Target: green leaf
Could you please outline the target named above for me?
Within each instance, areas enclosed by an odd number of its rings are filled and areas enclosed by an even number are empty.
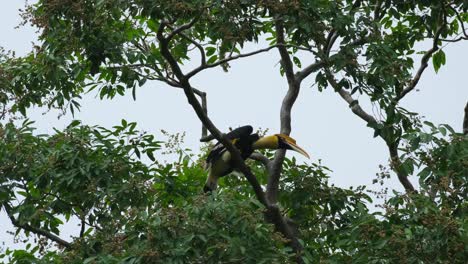
[[[89,257],[91,258],[86,258],[83,263],[83,264],[96,263],[96,261],[97,257]]]
[[[383,249],[387,243],[389,241],[385,239],[381,239],[383,240],[378,241],[376,245],[376,248],[379,249]]]
[[[405,160],[401,166],[401,169],[406,176],[411,175],[414,171],[414,160],[410,158],[409,158]]]
[[[445,127],[441,126],[438,127],[440,128],[438,128],[440,132],[443,136],[446,136],[447,132],[447,129]]]
[[[80,120],[74,120],[68,125],[67,129],[73,128],[78,126],[82,123],[81,122]]]
[[[446,57],[444,52],[442,51],[444,50],[439,50],[433,55],[432,60],[434,68],[436,72],[437,73],[441,66],[446,64]]]
[[[153,31],[153,32],[157,32],[159,27],[159,25],[155,22],[156,21],[152,19],[148,19],[146,22],[149,29]]]
[[[420,178],[425,179],[432,173],[431,169],[428,167],[427,167],[423,169],[418,175]]]
[[[299,68],[301,68],[301,62],[299,58],[294,56],[293,59],[294,64]]]
[[[135,153],[140,160],[141,158],[141,154],[138,148],[136,147],[135,146],[134,151]]]
[[[216,51],[216,48],[212,47],[207,47],[206,50],[206,56],[209,57],[213,55]]]
[[[152,151],[147,151],[146,153],[149,159],[154,162],[156,160]]]
[[[211,64],[215,62],[216,60],[217,62],[218,57],[219,56],[215,55],[211,57],[210,57],[207,62],[207,64]]]

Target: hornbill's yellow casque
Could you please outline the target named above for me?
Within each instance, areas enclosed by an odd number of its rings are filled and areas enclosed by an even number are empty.
[[[235,147],[239,149],[241,156],[245,161],[256,149],[287,149],[296,151],[309,158],[309,156],[303,149],[298,146],[293,138],[283,134],[277,134],[269,136],[261,137],[257,134],[252,134],[253,128],[248,125],[240,127],[229,132],[226,136],[232,143]],[[230,173],[235,169],[231,161],[231,154],[221,143],[217,143],[209,153],[206,160],[206,167],[208,170],[208,177],[204,188],[204,192],[208,192],[216,189],[217,185],[218,179]]]

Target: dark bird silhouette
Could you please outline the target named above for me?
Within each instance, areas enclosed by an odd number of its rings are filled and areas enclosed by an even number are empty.
[[[261,137],[256,133],[252,134],[253,130],[252,126],[248,125],[240,127],[229,132],[226,136],[236,148],[240,151],[242,159],[246,159],[257,149],[282,149],[293,150],[300,153],[309,158],[309,156],[302,148],[298,146],[293,138],[283,134],[277,134]],[[230,173],[234,170],[234,166],[231,160],[231,154],[221,143],[217,143],[208,154],[206,161],[206,167],[208,171],[208,176],[204,188],[204,192],[208,192],[216,189],[217,185],[218,179]]]

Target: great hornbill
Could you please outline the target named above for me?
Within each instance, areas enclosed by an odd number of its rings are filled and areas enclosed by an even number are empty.
[[[269,136],[261,137],[257,134],[252,134],[253,130],[252,126],[247,125],[237,128],[226,134],[227,139],[231,141],[234,146],[240,151],[242,159],[246,159],[257,149],[287,149],[296,151],[309,158],[309,156],[302,148],[298,146],[293,138],[283,134],[276,134]],[[208,154],[206,161],[206,167],[208,170],[208,176],[204,188],[204,192],[208,192],[216,189],[217,185],[218,179],[230,173],[234,170],[234,166],[231,160],[231,154],[221,143],[217,143]]]

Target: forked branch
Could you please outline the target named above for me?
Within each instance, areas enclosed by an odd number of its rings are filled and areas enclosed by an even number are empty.
[[[231,61],[236,60],[242,58],[248,57],[261,53],[267,52],[276,47],[277,47],[277,45],[273,45],[266,48],[260,49],[252,52],[231,56],[224,59],[219,60],[216,62],[209,64],[201,62],[203,63],[198,67],[186,74],[186,77],[189,79],[200,72],[207,69],[216,67]]]
[[[287,50],[283,23],[281,19],[277,17],[275,24],[276,36],[276,40],[279,45],[278,50],[281,58],[281,62],[288,84],[288,90],[282,102],[280,113],[280,130],[282,134],[290,135],[291,129],[291,110],[298,96],[300,88],[300,81],[297,80],[294,71],[293,63]],[[279,182],[282,170],[282,165],[284,161],[286,150],[277,150],[274,159],[268,169],[267,198],[269,202],[274,204],[277,203],[279,188]]]
[[[444,29],[446,25],[444,22],[437,30],[434,36],[432,47],[428,50],[425,53],[421,60],[421,64],[414,77],[409,83],[409,85],[396,97],[395,102],[399,101],[409,93],[414,90],[417,85],[418,84],[421,77],[425,70],[428,66],[428,62],[429,60],[435,52],[439,50],[438,42],[443,29]]]
[[[165,58],[181,85],[190,104],[203,124],[207,129],[218,141],[222,143],[231,154],[231,158],[235,166],[247,179],[253,188],[257,198],[266,208],[266,214],[269,220],[274,224],[278,231],[282,233],[290,242],[291,247],[297,252],[301,251],[302,247],[297,238],[285,220],[277,206],[270,204],[266,198],[261,186],[244,161],[241,156],[239,150],[235,148],[231,142],[218,130],[206,114],[199,102],[196,98],[190,83],[188,76],[183,73],[180,66],[171,53],[169,49],[169,40],[163,36],[163,32],[166,26],[164,22],[160,26],[157,36],[160,46],[162,56]]]
[[[372,116],[362,109],[357,100],[352,97],[350,93],[344,90],[338,83],[333,76],[328,67],[325,68],[326,77],[328,82],[334,89],[349,105],[353,113],[365,121],[369,124],[377,124],[377,120]],[[398,178],[400,182],[403,186],[407,192],[415,192],[414,187],[409,180],[407,175],[400,168],[402,163],[398,154],[398,142],[390,142],[385,138],[381,136],[382,139],[386,142],[390,156],[392,167]]]
[[[328,82],[332,87],[341,97],[341,98],[347,102],[349,106],[353,113],[368,123],[377,123],[377,121],[374,117],[369,114],[364,110],[363,110],[358,101],[352,97],[350,93],[345,90],[341,87],[340,86],[328,68],[326,66],[325,71],[326,77]]]

